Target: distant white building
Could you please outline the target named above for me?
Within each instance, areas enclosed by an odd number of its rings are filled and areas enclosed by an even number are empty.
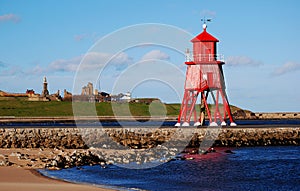
[[[120,98],[121,102],[122,101],[130,102],[131,100],[131,94],[132,93],[128,92],[124,94],[122,94],[122,96]]]

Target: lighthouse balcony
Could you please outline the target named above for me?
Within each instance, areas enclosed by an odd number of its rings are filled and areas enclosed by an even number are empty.
[[[189,62],[193,63],[192,62],[196,63],[201,62],[223,62],[221,63],[225,62],[224,55],[220,54],[198,54],[188,53],[190,54],[186,54],[186,60],[187,64]]]

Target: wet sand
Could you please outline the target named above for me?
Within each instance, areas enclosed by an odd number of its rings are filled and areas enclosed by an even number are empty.
[[[0,191],[18,191],[16,190],[25,191],[81,191],[100,191],[111,190],[104,188],[100,188],[90,185],[84,185],[66,182],[65,181],[57,180],[46,177],[43,176],[33,169],[28,169],[16,167],[0,167]]]
[[[27,165],[30,164],[34,164],[30,160],[20,159],[13,153],[19,153],[26,154],[34,158],[38,158],[42,156],[45,156],[50,158],[56,155],[58,151],[53,150],[55,149],[45,149],[42,151],[39,149],[28,149],[16,148],[4,149],[0,148],[0,161],[3,160],[3,156],[7,156],[8,160],[13,164],[10,166],[0,166],[0,191],[49,191],[61,191],[98,191],[111,190],[113,189],[101,188],[90,185],[85,185],[72,183],[60,180],[53,179],[46,177],[42,175],[36,171],[42,163],[41,161],[35,161],[36,165]],[[70,150],[71,153],[74,150]]]

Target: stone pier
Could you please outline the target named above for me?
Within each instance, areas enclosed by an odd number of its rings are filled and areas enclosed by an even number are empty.
[[[255,127],[215,128],[207,127],[197,128],[187,127],[183,128],[167,127],[160,128],[148,127],[140,128],[136,127],[120,128],[122,127],[96,128],[91,126],[78,128],[62,127],[47,127],[42,128],[36,127],[21,128],[5,127],[0,128],[0,166],[14,166],[30,168],[47,168],[54,169],[69,168],[74,166],[91,165],[95,165],[99,164],[103,167],[108,164],[136,164],[135,168],[140,168],[142,164],[151,167],[151,165],[170,161],[177,157],[180,152],[199,148],[199,152],[203,152],[212,146],[230,147],[253,146],[297,145],[300,145],[300,127],[283,126],[279,127],[263,126]]]
[[[122,128],[118,127],[104,128],[99,129],[90,127],[86,128],[65,127],[57,128],[40,128],[36,127],[28,128],[18,128],[6,127],[0,128],[0,148],[51,148],[74,149],[85,149],[94,144],[98,147],[107,146],[114,144],[129,147],[135,149],[142,149],[153,148],[157,146],[170,141],[174,144],[181,142],[185,144],[187,140],[191,146],[199,146],[203,140],[207,140],[214,141],[214,146],[226,146],[230,147],[251,146],[300,145],[300,127],[295,126],[267,127],[263,126],[257,127],[248,127],[218,128],[176,128],[172,127],[154,128],[149,127],[139,128]]]

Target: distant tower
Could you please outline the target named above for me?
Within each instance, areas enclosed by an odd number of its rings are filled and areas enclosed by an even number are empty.
[[[93,85],[91,82],[88,82],[87,86],[88,90],[88,95],[93,95],[94,94]]]
[[[46,77],[44,75],[43,82],[43,86],[42,97],[47,97],[49,94],[49,90],[48,92],[47,85],[48,85]]]
[[[190,41],[193,43],[193,49],[192,56],[190,56],[190,52],[187,48],[186,55],[186,60],[185,64],[187,65],[186,78],[182,103],[176,126],[190,126],[190,122],[193,115],[194,119],[194,126],[199,126],[204,124],[204,117],[206,112],[211,126],[217,126],[219,121],[222,125],[226,125],[226,118],[229,117],[231,127],[236,125],[233,120],[225,90],[225,83],[222,66],[225,63],[219,55],[217,55],[217,42],[220,41],[206,31],[207,26],[205,21],[210,21],[210,19],[203,19],[204,22],[203,27],[203,32]],[[199,96],[200,98],[200,107],[198,110],[199,114],[197,114],[196,105]],[[208,99],[213,100],[214,104],[210,106],[208,103]],[[223,111],[219,110],[223,105]]]
[[[88,82],[87,86],[83,86],[82,89],[81,95],[94,95],[94,93],[93,84],[90,82]]]

